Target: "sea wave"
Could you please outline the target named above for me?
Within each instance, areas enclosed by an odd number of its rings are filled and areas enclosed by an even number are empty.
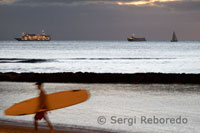
[[[69,61],[74,61],[78,60],[76,61],[89,60],[87,61],[91,60],[95,61],[102,60],[106,61],[107,60],[166,60],[164,59],[168,60],[172,60],[177,58],[69,58],[53,59],[42,59],[26,58],[0,58],[0,63],[37,63],[52,62],[68,61],[71,60]]]
[[[28,59],[24,58],[0,58],[0,63],[36,63],[49,62],[53,60],[47,59],[30,59],[26,58]]]
[[[67,58],[64,60],[156,60],[171,59],[177,59],[175,58]]]

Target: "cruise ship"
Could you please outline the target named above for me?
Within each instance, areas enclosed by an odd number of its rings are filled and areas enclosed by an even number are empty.
[[[50,35],[45,35],[45,33],[46,32],[42,31],[42,34],[34,34],[24,33],[23,31],[21,38],[15,38],[16,40],[21,41],[50,41],[51,39]]]

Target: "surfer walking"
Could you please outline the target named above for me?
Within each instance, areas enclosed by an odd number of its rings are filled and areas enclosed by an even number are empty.
[[[46,121],[51,131],[51,133],[54,133],[53,127],[49,119],[48,120],[47,111],[46,96],[46,94],[43,88],[42,83],[43,82],[37,82],[36,85],[37,85],[37,89],[40,91],[39,98],[39,102],[37,112],[34,117],[34,122],[35,130],[37,133],[38,127],[38,122],[36,121],[43,119]]]

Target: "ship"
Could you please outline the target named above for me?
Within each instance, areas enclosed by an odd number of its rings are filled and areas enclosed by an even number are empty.
[[[34,34],[24,33],[23,31],[21,38],[15,38],[16,40],[21,41],[50,41],[51,39],[50,35],[45,35],[45,33],[46,32],[42,31],[42,34]]]
[[[139,38],[135,37],[134,33],[131,37],[127,38],[128,41],[146,41],[146,39],[144,38]]]
[[[177,42],[178,40],[174,31],[173,33],[171,42]]]

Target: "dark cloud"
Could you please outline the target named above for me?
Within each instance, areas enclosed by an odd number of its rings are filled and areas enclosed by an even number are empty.
[[[158,2],[163,0],[151,1],[153,0],[0,0],[0,4],[21,5],[31,5],[29,6],[35,5],[39,6],[44,5],[42,6],[46,5],[46,6],[50,5],[54,6],[53,5],[57,6],[58,5],[62,6],[69,5],[77,5],[94,4],[117,4],[119,2],[123,3],[138,2],[144,1],[147,2],[155,3],[159,4],[160,3],[164,3],[162,2]],[[180,0],[183,1],[185,0]],[[170,3],[170,0],[169,1]]]
[[[35,6],[61,6],[76,5],[80,5],[97,4],[117,4],[115,3],[119,1],[117,0],[0,0],[0,4],[14,5],[18,5]],[[123,0],[126,1],[134,1],[132,0]],[[137,1],[139,0],[134,0]]]
[[[158,5],[162,5],[162,6],[175,10],[187,11],[185,12],[189,11],[193,11],[200,10],[200,0],[192,1],[193,0],[189,1],[175,2],[169,2],[162,4],[164,3],[158,3]]]
[[[169,1],[165,0],[0,0],[0,5],[5,5],[24,6],[30,6],[34,7],[35,6],[71,6],[90,5],[97,5],[101,4],[108,5],[119,5],[120,7],[119,3],[129,3],[131,4],[120,5],[123,6],[134,6],[132,7],[139,6],[154,6],[160,8],[167,8],[170,10],[200,10],[200,0],[167,0]],[[133,2],[147,2],[143,4],[138,4]]]
[[[145,37],[149,40],[170,40],[172,32],[176,31],[179,40],[199,40],[200,30],[199,1],[195,1],[191,0],[190,2],[186,1],[178,2],[155,2],[156,6],[138,6],[134,5],[128,6],[121,6],[116,4],[117,0],[17,0],[0,0],[1,5],[0,8],[0,40],[10,40],[21,35],[21,32],[40,33],[43,28],[46,33],[51,35],[53,40],[125,40],[130,34],[134,33],[139,37]],[[127,0],[126,2],[134,1],[132,0]]]

